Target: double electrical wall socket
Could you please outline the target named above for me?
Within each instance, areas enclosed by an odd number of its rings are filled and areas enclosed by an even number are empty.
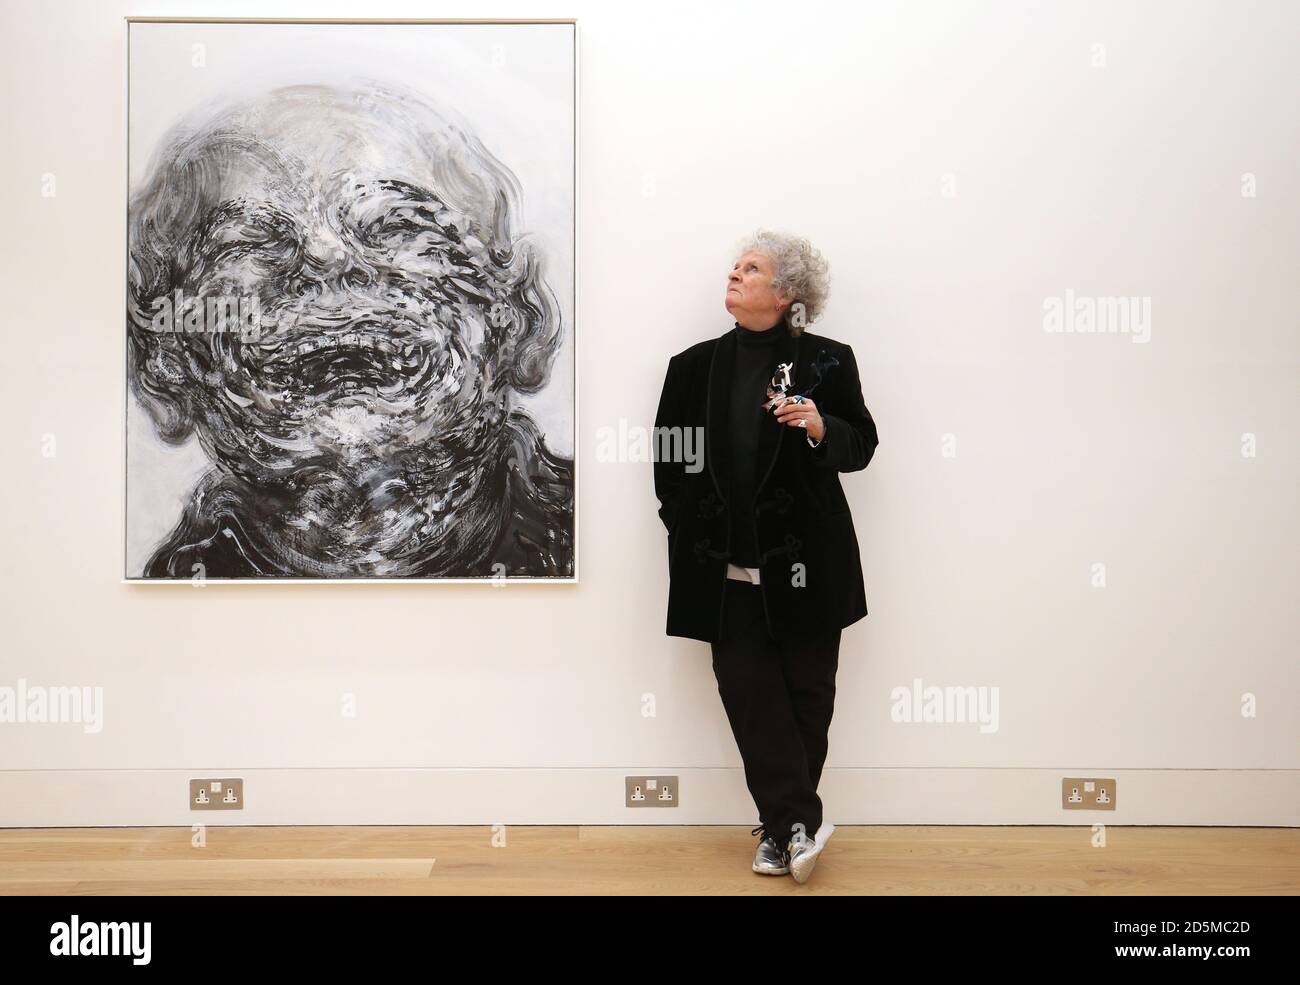
[[[676,807],[681,800],[677,776],[627,776],[625,780],[625,807]]]
[[[242,810],[244,804],[243,781],[238,778],[226,779],[190,779],[189,784],[189,801],[191,810]]]
[[[1064,778],[1062,785],[1062,808],[1068,810],[1116,810],[1117,784],[1114,778]]]

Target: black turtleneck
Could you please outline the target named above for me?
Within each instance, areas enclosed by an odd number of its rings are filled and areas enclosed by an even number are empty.
[[[731,563],[744,567],[757,567],[759,562],[754,535],[754,499],[756,482],[756,456],[761,426],[766,415],[760,406],[768,400],[766,390],[774,370],[776,345],[786,328],[782,319],[771,329],[755,331],[742,327],[737,321],[733,330],[737,341],[729,420],[731,474],[729,487],[732,519]]]

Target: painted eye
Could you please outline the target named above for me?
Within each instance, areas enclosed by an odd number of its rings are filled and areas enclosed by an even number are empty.
[[[294,253],[298,242],[291,226],[264,215],[238,217],[235,221],[227,222],[208,232],[200,252],[211,263],[235,263],[248,260],[258,263],[278,264]]]

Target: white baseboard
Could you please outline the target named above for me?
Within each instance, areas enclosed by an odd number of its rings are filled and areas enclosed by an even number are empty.
[[[0,827],[67,827],[231,825],[673,825],[758,824],[741,768],[683,769],[656,764],[622,769],[448,769],[444,768],[242,769],[236,766],[190,770],[0,770]],[[827,768],[819,788],[827,817],[839,825],[1094,825],[1300,826],[1300,770],[1122,770],[1072,765],[1057,769]],[[1112,811],[1066,811],[1061,808],[1061,779],[1066,776],[1115,777],[1118,807]],[[238,811],[189,811],[188,780],[201,777],[242,777],[246,806]],[[678,807],[627,809],[623,802],[623,776],[640,774],[679,776]]]

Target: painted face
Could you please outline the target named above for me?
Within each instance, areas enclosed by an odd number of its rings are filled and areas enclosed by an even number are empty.
[[[173,132],[132,201],[128,338],[133,388],[165,441],[178,442],[194,432],[218,475],[237,491],[244,525],[283,568],[343,575],[452,571],[484,556],[503,530],[518,525],[534,501],[508,500],[501,487],[512,468],[531,478],[539,473],[536,429],[526,413],[512,406],[515,393],[540,390],[563,337],[557,305],[542,276],[543,258],[511,231],[519,183],[476,139],[411,100],[305,85],[282,91]],[[220,332],[201,321],[197,331],[155,332],[150,324],[160,302],[191,303],[250,298],[257,331]],[[551,516],[563,490],[534,494]],[[550,528],[528,528],[529,542],[545,542]]]
[[[156,187],[156,196],[185,221],[175,230],[167,287],[151,304],[237,298],[257,311],[256,333],[184,332],[152,338],[151,363],[182,391],[195,426],[222,464],[260,477],[318,463],[319,457],[387,457],[416,442],[451,459],[486,452],[485,433],[508,413],[510,375],[503,363],[511,339],[535,326],[520,325],[520,264],[497,241],[486,217],[434,189],[483,179],[470,162],[451,159],[430,163],[426,148],[395,119],[328,102],[311,106],[313,126],[304,127],[294,105],[263,111],[245,132],[227,120],[179,148]],[[205,179],[196,193],[195,174]]]

